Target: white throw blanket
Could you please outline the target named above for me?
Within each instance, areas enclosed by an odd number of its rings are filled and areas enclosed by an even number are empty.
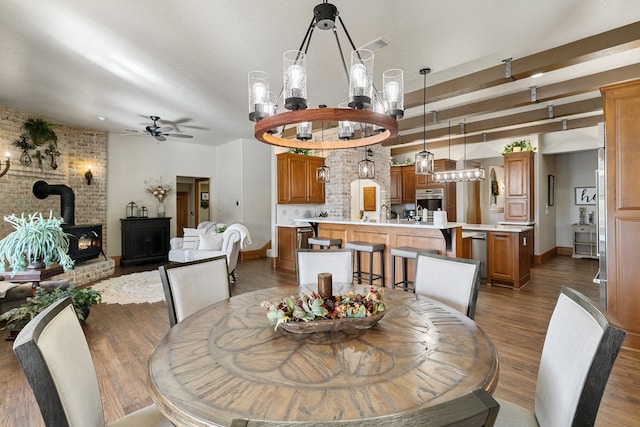
[[[226,234],[231,232],[236,231],[240,234],[240,248],[243,249],[248,245],[251,244],[251,241],[248,229],[243,225],[238,223],[234,223],[227,228],[224,233]]]

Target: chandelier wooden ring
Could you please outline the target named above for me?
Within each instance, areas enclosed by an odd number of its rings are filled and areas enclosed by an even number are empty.
[[[293,111],[282,113],[262,119],[255,124],[254,131],[255,138],[265,143],[278,146],[303,149],[337,149],[362,147],[376,144],[398,135],[398,124],[396,119],[391,116],[366,110],[335,108],[322,108]],[[283,126],[292,125],[303,122],[317,122],[326,121],[330,122],[347,121],[380,126],[386,130],[367,137],[347,140],[325,141],[302,141],[294,139],[281,138],[275,135],[270,134],[269,131]]]

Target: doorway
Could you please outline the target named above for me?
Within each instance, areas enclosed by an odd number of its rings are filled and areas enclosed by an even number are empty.
[[[176,176],[176,235],[180,237],[183,233],[183,228],[196,228],[199,223],[211,220],[211,214],[210,203],[212,195],[210,191],[210,178],[202,177],[194,177]]]

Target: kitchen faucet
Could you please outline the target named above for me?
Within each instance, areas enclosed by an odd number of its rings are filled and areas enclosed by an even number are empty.
[[[383,204],[380,209],[380,218],[379,218],[381,222],[383,221],[383,217],[382,212],[383,214],[383,209],[386,209],[386,220],[388,221],[390,218],[390,208],[385,204]]]

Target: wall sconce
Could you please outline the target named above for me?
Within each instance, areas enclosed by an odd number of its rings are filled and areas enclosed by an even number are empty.
[[[6,159],[4,169],[0,173],[0,177],[4,176],[8,171],[10,167],[11,163],[10,162],[10,154],[8,151],[4,154],[6,154]],[[0,162],[0,169],[2,166],[2,162]]]
[[[93,178],[93,175],[91,171],[91,167],[90,165],[84,175],[85,178],[87,182],[87,185],[91,185],[91,182]]]

